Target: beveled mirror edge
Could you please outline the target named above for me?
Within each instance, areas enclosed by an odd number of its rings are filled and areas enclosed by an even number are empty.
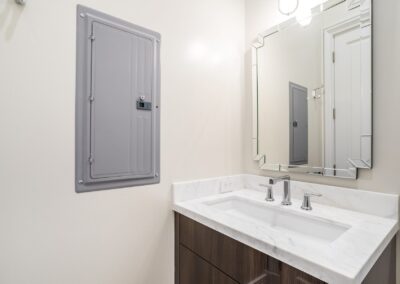
[[[255,40],[251,43],[252,81],[252,150],[253,160],[257,162],[259,169],[266,170],[283,172],[304,173],[304,174],[345,179],[358,179],[358,169],[372,169],[373,165],[373,153],[372,149],[373,141],[373,131],[371,130],[371,160],[370,164],[361,160],[357,161],[349,160],[349,163],[353,166],[348,169],[341,169],[318,167],[301,166],[295,165],[273,164],[268,164],[266,155],[259,152],[259,126],[258,119],[259,115],[258,94],[258,69],[257,50],[264,46],[264,39],[290,26],[296,22],[296,18],[293,17],[279,24],[272,26],[263,32],[258,34]],[[321,13],[344,2],[348,2],[348,11],[361,6],[363,0],[330,0],[313,8],[312,11],[313,16],[317,13]],[[372,4],[373,0],[364,0],[370,2],[369,20],[372,27],[373,17],[372,12],[373,8]],[[365,14],[360,13],[360,20],[365,26]],[[338,175],[334,174],[339,171],[346,172],[347,176]],[[373,107],[371,106],[371,129],[373,127],[372,121],[373,113]],[[372,60],[373,54],[371,51],[371,77],[373,70]],[[371,28],[371,49],[373,42],[373,33]],[[371,88],[371,104],[372,106],[373,96],[372,85]]]

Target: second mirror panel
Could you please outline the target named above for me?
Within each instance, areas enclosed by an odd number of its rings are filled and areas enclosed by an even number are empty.
[[[301,22],[290,20],[279,27],[278,31],[265,37],[263,46],[257,49],[258,126],[258,153],[266,156],[266,168],[279,169],[285,167],[289,169],[306,168],[308,173],[344,177],[354,177],[354,168],[360,167],[371,168],[371,32],[370,9],[362,5],[350,10],[346,0],[320,12],[315,10],[311,21]]]

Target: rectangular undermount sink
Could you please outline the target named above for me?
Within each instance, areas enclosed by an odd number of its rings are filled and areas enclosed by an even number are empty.
[[[331,221],[310,216],[306,216],[294,213],[284,208],[267,204],[259,204],[243,198],[235,197],[230,197],[225,199],[208,202],[204,202],[204,204],[235,218],[238,218],[244,221],[253,223],[258,226],[269,228],[286,234],[292,238],[302,238],[327,244],[331,243],[337,239],[346,231],[351,227]]]

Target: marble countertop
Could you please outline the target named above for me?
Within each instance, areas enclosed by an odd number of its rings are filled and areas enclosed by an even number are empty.
[[[364,278],[398,230],[398,195],[385,195],[377,196],[373,193],[355,190],[347,189],[349,194],[343,194],[343,188],[338,188],[312,185],[312,192],[326,194],[329,189],[330,203],[325,200],[325,205],[313,200],[313,211],[300,210],[301,200],[294,195],[292,206],[284,206],[280,204],[281,197],[279,193],[275,193],[275,201],[267,203],[264,199],[265,193],[253,185],[257,183],[258,176],[241,175],[233,177],[174,184],[174,201],[173,210],[247,245],[320,279],[331,284],[361,283]],[[285,233],[263,226],[258,223],[236,217],[206,204],[228,198],[238,198],[245,199],[255,205],[266,206],[308,218],[321,219],[334,223],[345,225],[348,229],[334,241],[325,243],[316,241],[312,238],[298,237],[294,234]],[[382,212],[379,208],[367,213],[368,207],[357,206],[351,211],[348,199],[356,199],[360,202],[370,203],[377,199],[375,206],[382,206]],[[340,198],[347,199],[344,206],[337,203]],[[333,203],[335,190],[340,195]],[[296,190],[296,186],[292,186],[292,191]]]

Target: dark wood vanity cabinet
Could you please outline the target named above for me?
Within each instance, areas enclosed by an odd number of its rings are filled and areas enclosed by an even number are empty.
[[[321,284],[325,282],[260,252],[195,221],[175,212],[175,284],[298,284]],[[396,280],[396,242],[394,237],[365,278],[362,284],[394,284]]]
[[[175,284],[240,284],[320,284],[324,282],[294,268],[271,257],[213,230],[182,215],[176,213],[175,218],[176,264]]]

